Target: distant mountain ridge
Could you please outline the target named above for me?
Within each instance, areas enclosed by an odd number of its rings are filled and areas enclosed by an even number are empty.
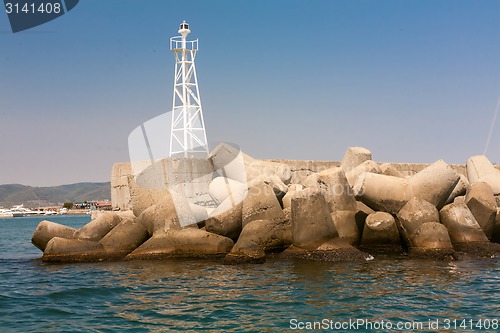
[[[7,208],[17,205],[23,204],[27,207],[34,208],[59,205],[67,201],[80,202],[98,200],[110,200],[110,182],[98,183],[85,182],[51,187],[35,187],[17,184],[12,184],[0,185],[0,206]]]

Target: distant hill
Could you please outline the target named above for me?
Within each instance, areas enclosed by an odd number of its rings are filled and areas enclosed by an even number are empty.
[[[0,207],[9,208],[15,205],[23,204],[27,207],[33,208],[57,205],[70,201],[75,202],[80,202],[96,200],[103,200],[110,199],[110,182],[104,183],[80,183],[65,185],[50,187],[34,187],[17,184],[0,185]]]

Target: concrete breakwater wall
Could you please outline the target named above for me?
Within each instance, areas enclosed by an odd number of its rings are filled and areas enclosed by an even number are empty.
[[[377,163],[371,159],[371,152],[364,148],[350,147],[341,162],[257,160],[228,145],[220,145],[205,159],[167,159],[153,162],[114,164],[112,179],[114,205],[121,211],[103,213],[81,229],[76,230],[47,221],[40,222],[31,241],[44,252],[43,260],[51,262],[152,259],[179,257],[221,257],[228,263],[261,262],[272,252],[281,256],[333,261],[348,260],[368,260],[379,253],[406,254],[416,257],[457,258],[464,254],[490,257],[500,253],[500,171],[484,156],[472,156],[465,165],[448,165],[443,161],[427,164]]]
[[[131,204],[130,191],[128,185],[128,178],[133,172],[133,167],[131,162],[122,162],[113,164],[111,175],[111,200],[113,204],[113,209],[124,211],[131,209]],[[340,166],[342,162],[332,161],[298,160],[267,160],[270,162],[278,163],[287,165],[290,169],[291,177],[290,184],[298,184],[310,175],[321,171]],[[421,163],[379,163],[382,165],[388,165],[398,171],[405,176],[411,176],[422,170],[430,164]],[[190,162],[191,166],[186,169],[201,174],[206,174],[208,171],[213,172],[213,166],[206,163],[206,160],[200,159],[192,159]],[[465,165],[457,164],[449,164],[450,167],[459,173],[464,175],[466,174]],[[500,169],[500,165],[495,167]]]

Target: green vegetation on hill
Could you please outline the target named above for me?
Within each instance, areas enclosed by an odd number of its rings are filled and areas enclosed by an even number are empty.
[[[9,208],[14,205],[24,204],[27,207],[33,208],[56,205],[62,205],[62,203],[70,201],[75,202],[80,202],[98,200],[110,200],[110,182],[104,183],[80,183],[65,185],[50,187],[34,187],[17,184],[0,185],[0,207]]]

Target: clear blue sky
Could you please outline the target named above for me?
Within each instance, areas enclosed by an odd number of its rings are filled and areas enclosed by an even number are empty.
[[[42,186],[87,181],[109,181],[112,163],[128,160],[127,136],[136,126],[171,109],[174,61],[169,49],[169,37],[177,35],[178,23],[185,19],[191,26],[191,38],[199,38],[200,48],[196,61],[209,143],[225,141],[239,144],[245,152],[259,158],[340,160],[348,146],[369,147],[377,161],[412,162],[432,162],[440,158],[449,163],[464,163],[469,156],[482,153],[500,92],[500,0],[462,0],[294,1],[190,1],[82,0],[70,13],[44,25],[14,35],[10,30],[6,13],[0,12],[0,183],[18,183]],[[500,162],[500,124],[496,125],[488,153],[491,161]]]

